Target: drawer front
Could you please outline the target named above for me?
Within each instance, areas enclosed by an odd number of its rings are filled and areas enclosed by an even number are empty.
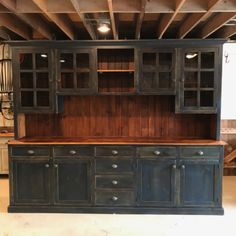
[[[206,146],[189,146],[187,147],[181,147],[180,150],[180,157],[183,158],[205,158],[212,157],[219,158],[220,156],[220,148],[218,145],[217,147],[213,146],[214,147]]]
[[[22,146],[14,147],[10,147],[11,152],[11,156],[22,156],[20,157],[29,156],[35,156],[46,157],[50,156],[50,147],[48,146],[32,146],[28,145],[30,146]]]
[[[53,149],[53,155],[56,157],[62,157],[73,156],[78,157],[89,156],[93,156],[94,154],[94,150],[92,146],[76,146],[67,145],[63,146],[55,146]]]
[[[100,147],[96,147],[95,155],[98,156],[112,156],[127,157],[131,157],[135,156],[135,147],[127,146],[98,146]]]
[[[96,159],[95,162],[95,167],[96,173],[114,173],[133,172],[134,166],[134,161],[132,160],[125,160],[115,159],[109,158],[111,159],[104,159],[100,160]]]
[[[97,191],[95,194],[95,204],[98,205],[120,205],[133,205],[135,201],[135,196],[133,191]]]
[[[124,176],[114,175],[110,175],[108,176],[96,176],[95,184],[96,188],[106,189],[106,188],[110,189],[108,188],[116,189],[123,188],[127,189],[135,187],[134,186],[134,177],[132,176]]]
[[[138,150],[138,155],[141,157],[171,157],[175,157],[177,156],[177,152],[176,147],[169,147],[157,146],[154,146],[150,147],[139,147]]]

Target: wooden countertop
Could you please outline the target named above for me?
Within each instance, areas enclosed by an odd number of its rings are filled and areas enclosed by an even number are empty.
[[[206,139],[167,139],[141,138],[112,137],[100,138],[96,137],[92,138],[77,138],[67,137],[69,138],[61,137],[34,137],[30,138],[23,138],[16,140],[12,140],[8,142],[8,144],[13,145],[24,145],[28,144],[43,145],[56,144],[60,145],[69,144],[81,144],[108,145],[149,145],[147,144],[154,145],[210,145],[208,146],[215,145],[223,145],[227,144],[223,141],[221,141]]]

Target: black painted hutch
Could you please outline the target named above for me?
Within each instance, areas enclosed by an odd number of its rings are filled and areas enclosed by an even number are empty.
[[[15,140],[9,143],[10,169],[10,201],[9,212],[56,212],[111,213],[197,214],[223,214],[222,201],[222,180],[223,142],[219,141],[220,133],[221,69],[223,40],[128,40],[108,41],[45,41],[11,42],[13,54],[14,97],[15,109]]]

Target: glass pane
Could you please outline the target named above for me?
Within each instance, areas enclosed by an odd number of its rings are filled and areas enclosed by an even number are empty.
[[[49,91],[37,91],[37,106],[49,106]]]
[[[200,106],[205,107],[211,107],[213,106],[213,102],[214,92],[212,91],[200,91]]]
[[[192,68],[198,68],[198,52],[187,52],[189,53],[185,53],[185,67]]]
[[[89,73],[77,73],[77,88],[89,88]]]
[[[60,55],[60,64],[62,69],[73,69],[73,54],[71,53],[63,53],[61,54]]]
[[[171,88],[172,83],[172,79],[171,72],[159,72],[159,88]]]
[[[188,72],[190,71],[184,73],[185,78],[184,76],[184,87],[187,88],[197,88],[198,82],[198,72]]]
[[[154,72],[144,72],[143,75],[142,83],[142,87],[145,88],[152,89],[154,86],[154,88],[157,87],[156,80],[156,73]]]
[[[78,69],[89,69],[89,54],[87,53],[78,53],[80,54],[76,54],[76,65]]]
[[[20,68],[21,70],[26,69],[33,69],[33,61],[32,54],[28,53],[21,53],[19,54]]]
[[[197,91],[184,91],[184,106],[187,107],[197,106]]]
[[[32,91],[21,91],[21,106],[24,107],[33,107],[34,103],[33,100],[34,96],[34,92]]]
[[[23,88],[33,88],[34,84],[33,86],[33,73],[23,72],[21,72],[20,75],[20,87]]]
[[[38,72],[40,73],[36,73],[36,88],[49,88],[49,76],[47,72]]]
[[[215,61],[214,60],[214,52],[202,52],[201,55],[201,68],[214,68]]]
[[[74,88],[74,78],[73,73],[67,73],[63,72],[62,74],[61,72],[61,88]]]
[[[161,66],[165,68],[166,69],[170,70],[172,66],[172,53],[159,53],[159,66]]]
[[[200,83],[200,87],[203,88],[214,88],[214,72],[201,72]]]
[[[47,69],[48,67],[48,54],[46,53],[39,53],[41,54],[36,54],[36,69]]]
[[[155,66],[156,64],[156,53],[143,53],[143,65],[146,66]]]

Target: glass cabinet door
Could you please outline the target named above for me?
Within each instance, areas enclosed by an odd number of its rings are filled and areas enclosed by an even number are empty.
[[[59,75],[58,76],[58,91],[61,92],[71,91],[78,92],[91,92],[91,88],[95,88],[95,84],[93,79],[93,75],[95,66],[95,57],[93,54],[93,50],[82,49],[78,50],[67,50],[59,51],[58,54]]]
[[[216,55],[217,52],[216,49],[198,49],[194,50],[185,50],[183,54],[183,63],[180,82],[181,83],[180,92],[180,109],[187,111],[195,111],[216,112],[216,102],[215,100],[217,87],[216,86],[216,78],[217,74],[216,72],[217,68]]]
[[[140,59],[141,63],[140,70],[140,91],[145,93],[162,94],[175,94],[175,89],[174,66],[174,55],[175,55],[174,51],[154,50],[145,50],[141,52]]]
[[[42,111],[47,111],[52,110],[53,105],[52,98],[52,82],[51,63],[52,57],[50,51],[42,50],[39,49],[35,50],[21,49],[17,54],[18,61],[17,62],[15,71],[17,71],[17,75],[19,78],[17,86],[17,91],[19,92],[18,109],[21,111],[29,111],[31,112],[39,110]]]

